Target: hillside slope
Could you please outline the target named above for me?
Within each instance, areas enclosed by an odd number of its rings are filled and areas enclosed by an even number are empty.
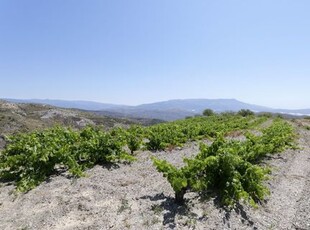
[[[55,106],[55,107],[68,108],[73,109],[71,108],[86,110],[101,110],[122,107],[122,105],[117,105],[113,104],[96,102],[90,101],[76,101],[60,100],[40,99],[13,99],[7,98],[9,99],[4,98],[4,100],[9,101],[15,103],[26,103],[43,104]]]
[[[189,143],[181,149],[175,149],[168,153],[163,151],[154,153],[146,151],[138,151],[138,160],[130,165],[120,165],[112,169],[108,167],[97,166],[87,171],[88,177],[76,179],[70,178],[64,173],[53,177],[41,185],[25,194],[18,195],[14,193],[14,186],[2,183],[0,189],[0,212],[1,218],[0,229],[45,229],[49,230],[102,229],[276,229],[310,229],[310,195],[310,185],[309,181],[310,171],[310,131],[306,128],[310,126],[309,120],[297,120],[294,124],[299,134],[299,150],[288,150],[283,153],[271,156],[265,163],[273,167],[271,178],[268,183],[271,193],[267,200],[256,209],[245,206],[237,206],[236,210],[230,211],[219,207],[217,200],[213,198],[202,201],[196,193],[186,193],[186,206],[177,206],[173,200],[174,192],[165,178],[153,167],[150,156],[154,155],[177,165],[182,165],[182,156],[190,157],[199,151],[198,143]]]
[[[90,112],[73,109],[65,109],[47,105],[36,104],[20,103],[14,103],[0,100],[0,135],[8,134],[20,131],[27,131],[36,129],[40,129],[53,126],[57,124],[77,128],[81,128],[87,125],[100,125],[106,128],[110,128],[119,125],[124,126],[132,124],[153,122],[149,120],[131,120],[118,118],[114,118],[106,116],[100,116]]]

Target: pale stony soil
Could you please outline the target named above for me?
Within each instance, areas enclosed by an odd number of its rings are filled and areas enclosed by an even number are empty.
[[[273,169],[268,185],[272,193],[267,200],[256,209],[241,205],[232,212],[219,207],[216,198],[201,200],[197,193],[189,193],[185,196],[187,201],[185,206],[178,206],[174,204],[173,199],[174,193],[168,182],[152,165],[150,156],[153,155],[178,165],[182,165],[182,157],[195,155],[198,151],[198,143],[189,143],[181,149],[168,152],[161,152],[153,153],[146,151],[137,152],[138,161],[128,165],[97,166],[87,171],[88,177],[77,179],[68,178],[65,174],[54,176],[36,188],[25,194],[15,194],[13,185],[0,183],[0,229],[6,230],[17,229],[64,229],[68,230],[83,229],[233,229],[310,229],[310,131],[299,125],[299,150],[289,150],[281,154],[275,155],[266,161]]]

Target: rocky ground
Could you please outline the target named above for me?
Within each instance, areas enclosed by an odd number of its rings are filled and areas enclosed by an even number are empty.
[[[88,125],[94,125],[101,126],[105,129],[109,129],[118,126],[126,127],[133,124],[137,124],[148,125],[158,123],[158,121],[147,119],[132,119],[118,118],[99,115],[93,112],[74,109],[66,109],[50,106],[51,105],[33,104],[13,103],[2,100],[0,100],[0,149],[2,145],[1,136],[22,132],[42,129],[58,125],[66,126],[78,129],[82,128]]]
[[[181,149],[177,149],[170,152],[159,152],[155,153],[143,151],[137,153],[137,161],[129,165],[123,165],[97,166],[87,171],[87,177],[76,179],[69,178],[65,173],[53,177],[36,188],[25,194],[15,194],[13,185],[0,182],[0,229],[6,230],[17,229],[101,229],[252,229],[310,229],[310,131],[306,128],[310,126],[310,121],[306,120],[295,122],[299,135],[299,150],[289,150],[281,154],[271,156],[266,162],[273,168],[271,178],[268,183],[271,193],[267,200],[256,209],[240,205],[233,211],[226,210],[219,206],[216,197],[202,201],[196,193],[186,193],[186,206],[177,206],[173,201],[174,192],[164,177],[153,167],[150,156],[154,155],[178,165],[182,164],[182,157],[198,153],[198,143],[189,143]]]

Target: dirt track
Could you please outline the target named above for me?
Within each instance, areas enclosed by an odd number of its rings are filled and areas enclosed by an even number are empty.
[[[175,150],[168,152],[151,153],[146,151],[138,153],[138,161],[130,165],[121,165],[115,168],[105,168],[97,166],[87,172],[88,177],[75,180],[68,178],[64,175],[55,176],[35,189],[25,194],[14,195],[14,186],[0,183],[0,229],[8,230],[15,229],[128,229],[279,229],[310,229],[310,131],[303,127],[299,127],[299,142],[300,150],[289,150],[281,154],[273,156],[266,162],[273,167],[273,172],[268,183],[271,193],[266,202],[257,209],[241,206],[231,212],[226,211],[218,206],[216,199],[210,199],[206,201],[200,201],[196,193],[189,193],[185,196],[187,200],[186,206],[180,207],[173,203],[173,190],[163,176],[155,170],[149,156],[154,155],[167,160],[175,164],[181,164],[182,156],[189,156],[198,152],[198,144],[190,143],[181,150]]]

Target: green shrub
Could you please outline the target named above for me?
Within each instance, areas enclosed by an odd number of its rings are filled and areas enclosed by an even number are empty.
[[[27,191],[35,187],[45,180],[51,175],[55,173],[59,167],[67,169],[71,175],[78,177],[82,176],[85,168],[94,166],[96,164],[102,164],[122,160],[133,161],[132,157],[125,153],[123,149],[124,143],[121,137],[113,133],[104,132],[91,127],[87,127],[80,131],[74,131],[68,128],[58,127],[40,131],[36,131],[31,133],[19,134],[8,138],[8,143],[5,148],[0,154],[0,178],[15,181],[19,191]]]
[[[128,148],[130,149],[132,155],[133,154],[135,150],[136,151],[140,149],[142,145],[144,132],[141,126],[133,125],[127,130],[127,134],[126,139]]]
[[[248,109],[242,109],[240,110],[239,110],[237,114],[244,117],[249,116],[253,116],[254,114],[254,112]]]
[[[206,116],[211,116],[215,114],[213,110],[211,109],[206,109],[203,111],[203,115]]]
[[[153,163],[159,172],[161,172],[167,179],[175,193],[175,202],[179,204],[184,204],[184,195],[189,190],[200,192],[209,191],[217,192],[221,198],[222,204],[231,207],[237,202],[241,200],[248,202],[254,207],[258,201],[263,199],[269,192],[264,182],[268,177],[270,170],[260,165],[261,160],[268,154],[273,153],[280,152],[288,148],[294,148],[295,144],[294,139],[295,137],[292,126],[283,120],[276,119],[271,126],[263,130],[263,134],[258,136],[248,133],[245,141],[225,140],[222,135],[217,134],[216,140],[209,146],[202,144],[200,147],[200,152],[194,157],[190,159],[183,159],[185,165],[180,168],[176,167],[164,160],[160,160],[153,157]]]

